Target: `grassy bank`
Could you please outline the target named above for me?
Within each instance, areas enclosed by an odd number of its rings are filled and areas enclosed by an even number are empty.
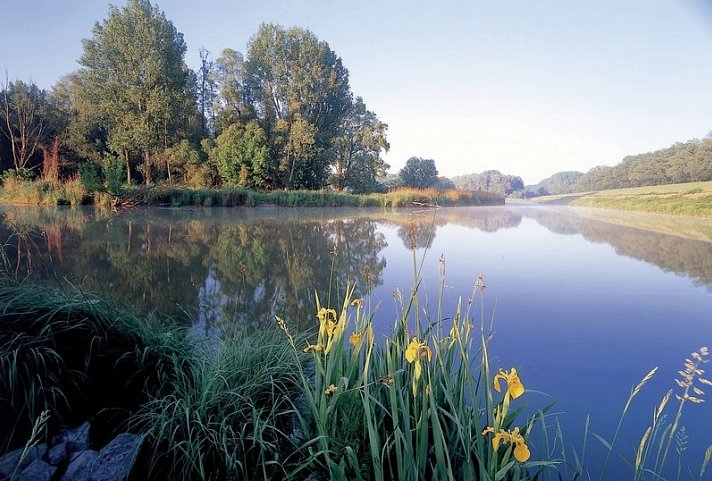
[[[440,191],[435,189],[399,189],[386,193],[362,194],[352,194],[327,191],[261,191],[239,188],[207,189],[197,189],[184,187],[158,186],[151,187],[137,186],[126,187],[114,195],[104,192],[87,192],[78,179],[57,183],[41,181],[29,181],[17,178],[9,178],[4,181],[0,194],[0,202],[10,204],[51,205],[84,205],[91,204],[104,207],[146,205],[179,207],[184,206],[220,207],[251,206],[266,204],[291,207],[298,206],[321,207],[379,207],[383,208],[416,207],[496,205],[504,205],[504,197],[496,193],[455,190]]]
[[[549,203],[560,203],[565,202],[571,205],[622,210],[643,211],[657,213],[708,217],[712,217],[712,182],[697,182],[695,183],[675,184],[603,191],[586,193],[578,195],[541,198],[540,202]]]

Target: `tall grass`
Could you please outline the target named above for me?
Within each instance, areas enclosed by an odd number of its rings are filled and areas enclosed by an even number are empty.
[[[28,438],[34,422],[43,411],[51,411],[50,427],[55,428],[60,424],[76,425],[91,417],[94,421],[94,431],[109,438],[115,431],[124,428],[129,412],[145,401],[147,392],[167,392],[175,375],[174,357],[178,355],[185,356],[191,348],[184,338],[164,331],[161,327],[86,294],[38,287],[3,280],[0,284],[0,394],[0,451],[21,445]]]
[[[473,318],[472,304],[458,305],[450,318],[443,318],[440,310],[433,319],[422,313],[419,306],[422,261],[418,264],[413,250],[416,269],[412,292],[402,301],[400,315],[384,340],[376,341],[373,325],[374,314],[363,299],[353,298],[353,288],[347,289],[340,307],[332,308],[317,304],[318,331],[310,341],[301,345],[293,338],[284,320],[277,319],[292,347],[296,359],[301,351],[310,353],[314,363],[313,373],[302,370],[301,377],[307,409],[298,413],[309,456],[295,472],[319,472],[328,479],[389,480],[475,480],[530,479],[556,463],[531,456],[526,440],[544,415],[527,419],[522,417],[524,388],[515,368],[494,372],[489,363],[488,347],[490,331],[483,317]],[[472,294],[484,295],[484,281],[479,277]]]
[[[0,195],[0,202],[16,204],[45,205],[80,205],[88,203],[103,207],[146,205],[179,207],[184,206],[215,207],[253,206],[263,204],[269,204],[288,207],[382,207],[380,208],[496,205],[504,205],[504,197],[496,193],[467,191],[453,189],[444,191],[433,189],[397,189],[387,193],[353,194],[322,190],[316,191],[296,190],[284,191],[280,190],[263,191],[232,187],[219,189],[180,187],[161,185],[149,187],[143,186],[125,186],[112,194],[105,192],[88,193],[77,177],[61,182],[35,181],[14,177],[4,179]]]
[[[285,339],[273,328],[241,328],[228,336],[218,350],[209,348],[198,353],[188,366],[183,366],[170,394],[154,396],[131,421],[134,428],[146,433],[153,448],[147,474],[151,479],[222,480],[283,479],[296,443],[291,407],[300,390],[297,364],[302,360],[291,357]]]

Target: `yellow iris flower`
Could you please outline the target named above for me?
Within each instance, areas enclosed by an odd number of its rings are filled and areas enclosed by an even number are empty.
[[[432,352],[428,345],[423,342],[419,342],[415,336],[410,342],[406,350],[405,355],[406,359],[409,363],[413,363],[417,360],[422,357],[427,357],[428,361],[432,361]]]
[[[407,362],[415,364],[414,365],[413,393],[416,394],[417,390],[417,383],[422,374],[421,358],[427,358],[428,362],[432,360],[432,352],[428,345],[424,342],[419,342],[417,338],[413,337],[406,349],[405,356]]]
[[[495,390],[499,393],[501,391],[500,380],[504,380],[507,385],[507,393],[514,399],[515,399],[522,395],[526,391],[519,377],[515,368],[512,368],[511,371],[505,371],[500,369],[498,374],[495,376],[493,381]]]
[[[350,335],[349,340],[350,344],[355,347],[356,347],[360,344],[363,337],[363,333],[359,332],[355,332]]]
[[[531,454],[522,435],[520,434],[519,427],[515,427],[512,431],[507,431],[502,429],[493,436],[492,443],[493,448],[496,452],[499,447],[500,443],[508,444],[510,443],[514,445],[513,453],[516,460],[523,463],[529,459]],[[494,428],[488,427],[483,431],[483,435],[494,432]]]
[[[324,390],[326,395],[331,395],[335,393],[338,389],[334,384],[332,384]]]

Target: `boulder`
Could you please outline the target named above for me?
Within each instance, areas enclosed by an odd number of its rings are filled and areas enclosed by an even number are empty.
[[[41,460],[35,459],[25,467],[19,475],[12,479],[18,481],[49,481],[52,477],[57,469],[56,467],[52,466]]]
[[[88,450],[80,453],[76,453],[71,459],[65,472],[60,481],[91,481],[91,471],[94,464],[99,455],[97,451]]]
[[[64,463],[68,460],[69,456],[67,449],[67,443],[62,442],[49,448],[45,459],[50,465],[54,466],[58,466]]]
[[[14,474],[18,474],[31,463],[36,460],[40,460],[44,457],[48,450],[47,445],[41,444],[30,448],[23,458],[22,455],[24,448],[20,448],[11,452],[7,453],[0,458],[0,473],[9,479]]]
[[[127,481],[137,457],[145,436],[127,433],[123,433],[118,436],[103,448],[100,452],[91,470],[91,481]]]
[[[63,430],[52,438],[51,445],[63,443],[67,443],[67,452],[71,453],[79,451],[83,451],[89,449],[89,436],[90,424],[88,421],[73,429]]]

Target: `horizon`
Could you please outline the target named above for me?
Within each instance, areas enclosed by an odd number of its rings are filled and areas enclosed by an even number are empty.
[[[309,2],[247,1],[238,7],[228,0],[209,0],[197,7],[173,0],[156,3],[183,36],[188,48],[185,61],[194,71],[198,65],[198,51],[205,46],[215,59],[225,47],[245,53],[247,43],[262,22],[307,28],[329,44],[349,70],[351,89],[389,126],[388,137],[392,149],[384,157],[395,174],[411,156],[434,159],[440,175],[450,177],[492,170],[519,176],[530,186],[560,171],[587,171],[596,166],[618,164],[625,156],[646,153],[705,136],[712,128],[710,121],[712,66],[702,60],[712,56],[712,6],[700,0],[643,2],[636,1],[621,5],[609,0],[595,5],[570,5],[560,2],[526,5],[449,1],[437,5],[399,0],[379,5],[363,0],[338,9],[324,0]],[[42,0],[26,5],[12,4],[5,8],[13,23],[0,33],[0,63],[9,81],[19,79],[49,90],[60,77],[80,68],[77,62],[82,53],[82,39],[91,37],[93,25],[108,17],[109,3],[74,0],[58,3]],[[112,2],[121,9],[127,1]]]

